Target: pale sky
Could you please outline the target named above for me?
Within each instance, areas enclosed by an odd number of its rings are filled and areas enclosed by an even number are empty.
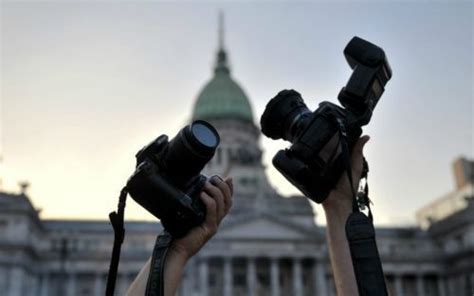
[[[133,170],[135,152],[162,132],[173,136],[189,119],[199,89],[210,79],[217,45],[217,11],[223,9],[226,20],[226,43],[234,77],[250,96],[256,123],[268,100],[283,88],[294,88],[302,94],[309,107],[314,110],[322,99],[336,102],[337,95],[351,73],[341,51],[352,36],[357,35],[383,47],[392,66],[393,75],[365,133],[372,136],[365,152],[371,168],[369,179],[376,223],[387,225],[414,223],[415,210],[454,189],[451,162],[461,154],[473,158],[473,2],[340,2],[334,3],[312,2],[188,2],[184,3],[128,2],[5,2],[1,3],[1,152],[4,158],[1,174],[4,190],[18,192],[17,180],[27,180],[32,183],[28,192],[35,206],[42,209],[42,218],[65,218],[106,219],[109,212],[115,209],[119,191]],[[298,193],[271,165],[271,156],[288,144],[261,138],[270,181],[284,194]],[[126,215],[130,219],[153,219],[129,198]],[[318,223],[325,220],[318,206]]]

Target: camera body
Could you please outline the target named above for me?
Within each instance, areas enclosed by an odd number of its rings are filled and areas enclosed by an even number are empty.
[[[139,151],[136,155],[137,163],[136,170],[127,182],[127,189],[133,199],[161,221],[162,225],[173,237],[178,238],[183,236],[192,228],[199,225],[204,221],[206,212],[205,207],[199,196],[206,181],[207,177],[200,173],[206,164],[213,156],[220,140],[217,131],[208,122],[198,120],[180,130],[177,136],[170,141],[166,135],[162,135]]]
[[[294,185],[306,196],[318,203],[323,202],[334,187],[346,168],[346,161],[340,141],[346,141],[350,152],[362,133],[362,127],[370,121],[374,109],[384,91],[384,87],[391,77],[392,73],[384,52],[381,48],[355,36],[348,44],[343,52],[353,72],[347,84],[340,92],[338,98],[344,108],[330,102],[326,101],[320,103],[318,109],[312,112],[307,108],[300,94],[293,90],[283,90],[268,103],[261,119],[262,132],[268,137],[275,139],[284,139],[293,143],[289,148],[278,152],[273,159],[274,166]]]

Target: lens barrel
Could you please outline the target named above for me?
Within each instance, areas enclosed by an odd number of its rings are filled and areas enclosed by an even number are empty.
[[[197,120],[180,130],[178,134],[170,141],[162,159],[162,163],[166,168],[167,174],[169,174],[172,180],[176,181],[177,185],[185,186],[194,176],[198,175],[207,163],[214,155],[216,149],[219,144],[220,140],[218,132],[212,125],[205,121],[201,120]]]
[[[305,104],[300,94],[294,90],[282,90],[275,97],[271,99],[267,105],[263,114],[262,114],[260,123],[263,134],[273,139],[284,139],[288,141],[292,141],[297,131],[295,127],[299,126],[298,122],[305,117],[304,115],[311,112]]]

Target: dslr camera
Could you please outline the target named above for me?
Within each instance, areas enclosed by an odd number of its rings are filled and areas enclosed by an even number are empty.
[[[182,237],[192,228],[202,223],[205,217],[205,206],[199,197],[201,191],[208,177],[199,173],[213,156],[220,141],[218,133],[212,125],[205,121],[198,120],[181,129],[177,135],[169,141],[167,135],[162,135],[139,151],[136,155],[137,163],[135,171],[127,183],[127,189],[132,198],[152,214],[159,219],[166,230],[175,238]]]
[[[273,139],[285,139],[293,144],[287,149],[281,150],[273,157],[273,164],[289,181],[308,197],[318,203],[323,202],[334,187],[346,168],[349,153],[362,133],[361,127],[369,123],[374,109],[384,91],[384,87],[392,75],[391,69],[382,48],[355,36],[348,44],[344,50],[345,57],[353,72],[345,87],[339,92],[338,99],[342,107],[327,101],[321,102],[316,110],[312,112],[308,109],[299,93],[293,90],[283,90],[270,100],[261,118],[261,128],[264,135]],[[348,149],[344,154],[343,143]]]

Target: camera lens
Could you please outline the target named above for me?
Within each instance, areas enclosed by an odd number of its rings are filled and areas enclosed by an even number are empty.
[[[198,142],[202,145],[212,149],[217,147],[217,146],[219,142],[219,137],[215,129],[211,126],[207,122],[198,120],[198,121],[193,122],[191,126],[191,131],[192,135],[195,139]]]
[[[220,140],[217,130],[210,124],[205,121],[198,120],[185,127],[170,141],[166,151],[162,159],[162,163],[166,168],[167,172],[178,185],[184,186],[203,169],[206,164],[213,156]]]
[[[273,139],[278,139],[282,138],[291,142],[302,125],[301,122],[311,112],[306,106],[300,94],[294,90],[283,90],[276,95],[267,105],[260,121],[263,134]]]

